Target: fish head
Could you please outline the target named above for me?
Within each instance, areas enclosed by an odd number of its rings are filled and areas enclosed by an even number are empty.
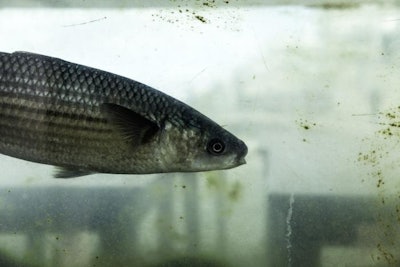
[[[173,141],[169,140],[168,144],[176,144],[173,149],[175,153],[169,153],[169,155],[174,155],[173,159],[170,158],[169,167],[182,172],[206,171],[228,169],[242,165],[246,163],[245,158],[248,151],[246,144],[235,136],[214,122],[205,117],[199,116],[202,121],[193,125],[193,123],[184,123],[185,127],[176,129],[175,133],[176,139]]]
[[[120,146],[113,148],[120,155],[121,161],[127,166],[123,173],[154,173],[177,172],[190,172],[216,170],[233,168],[246,163],[245,158],[248,149],[245,143],[210,119],[199,112],[181,103],[175,102],[181,107],[180,112],[171,112],[162,120],[153,120],[156,116],[145,116],[122,106],[110,103],[104,103],[100,108],[117,135],[112,140],[120,140]],[[141,161],[140,165],[134,164]]]
[[[202,136],[202,143],[198,148],[198,152],[192,163],[192,168],[200,170],[209,170],[230,169],[242,165],[246,163],[245,157],[248,151],[247,147],[244,142],[222,128],[218,128],[208,132]]]

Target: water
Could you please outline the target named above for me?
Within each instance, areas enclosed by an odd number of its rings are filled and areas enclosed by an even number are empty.
[[[92,175],[75,179],[60,180],[51,178],[53,167],[0,156],[0,266],[84,267],[93,266],[395,266],[399,264],[400,205],[399,164],[400,111],[398,39],[400,20],[398,7],[389,3],[350,5],[332,3],[316,6],[294,5],[241,5],[236,1],[172,1],[165,3],[118,2],[114,5],[86,1],[83,9],[77,4],[67,7],[61,3],[54,8],[44,1],[33,3],[20,1],[0,9],[0,51],[27,51],[45,54],[110,71],[148,84],[184,101],[212,118],[245,141],[250,149],[246,165],[230,170],[191,174],[130,175]]]

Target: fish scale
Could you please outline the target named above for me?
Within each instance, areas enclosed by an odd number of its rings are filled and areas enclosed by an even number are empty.
[[[179,171],[192,171],[231,168],[243,164],[247,148],[243,142],[197,111],[185,104],[159,91],[141,83],[107,72],[51,57],[24,52],[0,53],[0,153],[26,160],[58,166],[63,168],[58,177],[73,177],[95,172],[116,173],[149,173]],[[226,139],[231,151],[220,157],[221,162],[217,165],[215,155],[207,150],[208,143],[213,136]],[[197,158],[186,158],[194,154]]]

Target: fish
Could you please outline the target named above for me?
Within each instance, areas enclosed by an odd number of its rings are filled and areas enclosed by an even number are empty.
[[[186,104],[158,90],[137,81],[115,74],[53,57],[27,52],[0,53],[0,153],[5,155],[32,162],[56,166],[55,178],[72,178],[97,173],[124,174],[144,174],[178,172],[195,172],[230,169],[245,164],[248,148],[244,142],[203,114]]]

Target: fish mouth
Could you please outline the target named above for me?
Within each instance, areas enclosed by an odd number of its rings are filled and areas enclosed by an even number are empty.
[[[242,158],[240,158],[237,162],[238,166],[243,165],[247,163],[244,157]]]
[[[241,151],[241,152],[237,157],[237,164],[239,165],[243,165],[247,163],[245,159],[246,154],[247,156],[248,150],[248,149],[246,145],[243,141],[240,141]]]

